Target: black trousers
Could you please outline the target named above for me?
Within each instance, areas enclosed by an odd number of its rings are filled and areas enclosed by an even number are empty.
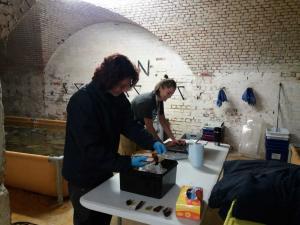
[[[81,205],[79,201],[81,196],[90,191],[94,187],[90,188],[84,188],[76,186],[73,185],[69,183],[68,186],[69,192],[69,196],[72,203],[74,209],[73,220],[74,225],[109,225],[111,220],[112,216],[107,214],[94,211],[86,208]]]

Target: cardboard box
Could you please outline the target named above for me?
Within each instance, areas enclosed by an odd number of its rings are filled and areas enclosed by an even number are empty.
[[[203,207],[202,203],[203,197],[203,189],[199,187],[186,186],[182,186],[176,203],[176,215],[178,218],[182,218],[194,220],[200,220],[201,218],[201,212]],[[197,190],[197,197],[195,197],[195,194],[190,200],[188,197],[186,192],[190,189]],[[200,192],[200,196],[199,198],[199,194]]]

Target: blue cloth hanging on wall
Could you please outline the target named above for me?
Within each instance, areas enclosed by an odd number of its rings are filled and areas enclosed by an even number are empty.
[[[250,105],[255,105],[256,103],[256,99],[252,88],[247,88],[243,94],[242,96],[242,100],[246,102]]]
[[[223,102],[227,101],[227,97],[223,89],[224,88],[220,89],[218,94],[217,103],[216,103],[218,107],[221,107]]]

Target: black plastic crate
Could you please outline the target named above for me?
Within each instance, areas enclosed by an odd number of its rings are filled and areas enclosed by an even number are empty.
[[[155,198],[162,198],[173,186],[176,182],[176,177],[177,167],[178,161],[165,159],[161,163],[162,167],[168,170],[163,174],[156,174],[137,170],[133,169],[127,172],[120,172],[120,189],[124,191],[130,192],[147,196]]]

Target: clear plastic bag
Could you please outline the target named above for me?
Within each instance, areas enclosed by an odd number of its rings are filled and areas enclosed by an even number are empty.
[[[259,118],[255,118],[257,119],[248,119],[246,124],[242,126],[242,132],[240,141],[239,146],[239,153],[241,154],[249,157],[258,159],[263,157],[262,140],[262,136],[263,120]]]

